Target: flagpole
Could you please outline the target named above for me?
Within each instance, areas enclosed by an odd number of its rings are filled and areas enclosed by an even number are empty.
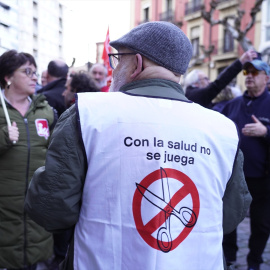
[[[6,103],[5,103],[1,88],[0,89],[0,96],[2,105],[6,119],[8,127],[9,126],[11,126],[11,123],[9,115],[7,110]],[[16,144],[16,141],[13,141],[13,144]]]
[[[6,106],[2,92],[1,87],[0,89],[0,93],[1,101],[3,108],[7,123],[8,126],[11,126],[11,122],[10,119]]]

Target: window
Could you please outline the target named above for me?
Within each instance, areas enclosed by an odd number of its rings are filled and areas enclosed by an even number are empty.
[[[59,31],[59,43],[62,43],[63,41],[63,35],[61,31]]]
[[[59,4],[59,16],[62,16],[63,14],[63,8],[61,4]]]
[[[36,12],[38,8],[38,6],[37,2],[33,1],[33,8]]]
[[[200,27],[199,26],[191,28],[191,40],[193,51],[193,55],[191,56],[195,57],[199,56],[199,35]]]
[[[224,32],[223,49],[223,53],[230,52],[234,51],[234,39],[232,33],[227,29],[225,29]],[[231,26],[235,25],[234,24],[234,20],[229,18],[228,17],[227,23]]]
[[[59,48],[59,55],[62,56],[62,46],[60,44],[58,50]]]
[[[63,27],[63,25],[62,18],[59,18],[59,28],[62,29]]]
[[[234,39],[231,32],[228,30],[224,30],[224,38],[223,51],[224,53],[229,52],[235,51],[234,50]]]
[[[38,50],[37,49],[33,49],[33,55],[35,59],[36,61],[38,57]]]
[[[265,39],[266,41],[270,41],[270,1],[268,0],[266,4],[266,17],[265,28],[266,26]]]
[[[172,10],[172,0],[167,0],[167,11]]]
[[[149,7],[148,7],[144,9],[144,20],[145,22],[149,21]]]
[[[34,32],[38,30],[38,19],[37,18],[33,18],[33,24]]]

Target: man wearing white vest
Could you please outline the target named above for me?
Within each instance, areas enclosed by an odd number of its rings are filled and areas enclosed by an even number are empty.
[[[223,263],[222,240],[223,234],[231,232],[244,218],[251,200],[244,178],[242,169],[243,157],[238,147],[239,141],[237,130],[233,122],[217,112],[206,109],[188,100],[179,84],[181,74],[185,73],[192,54],[192,48],[189,40],[177,26],[166,22],[149,22],[138,26],[119,39],[110,43],[119,53],[109,54],[113,73],[113,81],[109,93],[86,93],[78,94],[76,103],[62,115],[55,128],[46,159],[46,165],[37,170],[30,185],[25,204],[25,208],[31,218],[48,230],[54,232],[74,227],[74,236],[61,269],[93,270],[217,270],[228,269]]]

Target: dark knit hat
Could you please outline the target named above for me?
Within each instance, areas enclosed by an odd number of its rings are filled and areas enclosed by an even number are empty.
[[[192,46],[189,40],[182,30],[172,23],[157,21],[155,22],[148,22],[140,25],[134,28],[128,33],[117,40],[110,42],[110,46],[114,47],[117,51],[121,47],[125,47],[144,56],[161,66],[178,74],[184,74],[188,67],[189,62],[192,56]]]

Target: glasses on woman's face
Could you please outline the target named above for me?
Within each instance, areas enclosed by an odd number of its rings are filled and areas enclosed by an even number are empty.
[[[108,54],[109,58],[109,62],[112,69],[115,69],[117,66],[119,62],[119,56],[128,55],[136,55],[136,53],[110,53]]]
[[[26,68],[18,69],[18,71],[21,71],[25,73],[29,78],[33,78],[33,74],[34,75],[38,78],[39,76],[37,72],[32,70],[32,69],[28,67]]]

